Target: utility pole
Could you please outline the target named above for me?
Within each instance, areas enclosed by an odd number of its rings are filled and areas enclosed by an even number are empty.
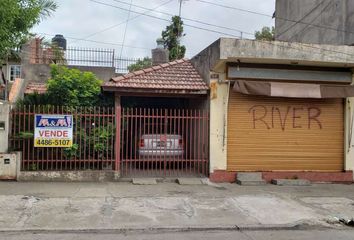
[[[182,4],[183,0],[179,0],[180,4],[179,5],[179,17],[181,18]]]
[[[181,21],[182,7],[183,0],[179,0],[179,25],[181,25]],[[178,43],[177,50],[177,57],[179,53],[180,42],[179,35],[179,27],[178,25],[177,36],[177,45]]]

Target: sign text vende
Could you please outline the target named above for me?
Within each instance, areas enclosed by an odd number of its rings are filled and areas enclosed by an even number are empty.
[[[34,147],[72,147],[73,136],[72,115],[51,115],[37,114],[35,116],[35,120]]]

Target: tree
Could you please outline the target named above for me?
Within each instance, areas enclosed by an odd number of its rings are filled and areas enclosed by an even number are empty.
[[[99,103],[100,99],[100,94],[102,81],[97,78],[92,72],[82,72],[76,69],[69,69],[63,66],[57,65],[52,65],[51,73],[51,77],[47,84],[47,93],[50,104],[58,105],[75,106],[93,106]]]
[[[0,0],[0,61],[4,61],[12,49],[15,49],[19,47],[29,35],[29,31],[33,26],[37,24],[43,19],[51,15],[57,8],[57,6],[55,2],[51,0]]]
[[[185,54],[186,50],[185,46],[180,44],[181,37],[185,36],[185,34],[183,34],[183,22],[179,16],[173,16],[172,19],[172,23],[168,26],[166,28],[162,33],[162,38],[164,41],[164,47],[168,49],[169,51],[169,60],[172,61],[174,60],[183,58]]]
[[[267,27],[263,27],[261,31],[256,31],[255,33],[255,37],[257,40],[261,40],[272,41],[276,38],[274,38],[275,32],[275,28],[273,27],[271,28]]]
[[[129,65],[128,68],[129,72],[132,72],[137,71],[142,69],[147,68],[152,66],[152,59],[148,57],[144,57],[143,59],[139,59],[136,63]]]

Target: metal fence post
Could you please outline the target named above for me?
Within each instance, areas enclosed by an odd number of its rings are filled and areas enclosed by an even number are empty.
[[[115,114],[116,116],[116,126],[115,147],[115,171],[119,171],[120,169],[120,152],[121,128],[121,107],[117,105]]]

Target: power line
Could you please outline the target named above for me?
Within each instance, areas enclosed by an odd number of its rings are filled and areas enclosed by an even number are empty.
[[[196,1],[208,4],[225,8],[238,11],[245,12],[258,15],[282,20],[292,22],[298,22],[295,20],[293,20],[281,17],[271,15],[264,13],[252,11],[248,10],[225,5],[213,2],[211,2],[204,0],[196,0]],[[341,32],[350,33],[354,34],[354,32],[346,30],[335,28],[328,26],[319,25],[315,24],[311,24],[307,22],[302,22],[302,21],[298,23],[300,23],[307,24],[311,26],[325,29],[337,31]]]
[[[214,24],[202,21],[195,19],[188,18],[184,17],[182,17],[182,20],[185,20],[201,24],[205,25],[219,28],[228,30],[235,31],[240,33],[244,33],[248,35],[254,36],[254,33],[247,32],[243,30],[227,27]],[[173,16],[175,15],[165,12],[161,11],[157,11],[154,9],[152,9],[137,5],[133,5],[134,7],[151,11],[168,16]],[[124,4],[128,5],[129,3],[124,2],[119,0],[111,0],[113,1]]]
[[[88,42],[103,44],[107,45],[116,46],[120,46],[120,47],[124,44],[118,43],[113,43],[98,41],[94,40],[90,40],[81,38],[77,38],[68,36],[64,36],[68,39],[78,40]],[[128,45],[125,45],[125,47],[138,49],[151,50],[150,48],[141,47]],[[41,35],[54,36],[55,36],[55,34],[43,33],[39,33],[41,32],[35,34]]]
[[[93,33],[82,38],[83,39],[87,39],[98,34],[109,30],[119,26],[123,24],[128,22],[129,21],[136,19],[142,16],[142,14],[139,14],[131,18],[126,21],[121,22],[117,24],[115,24],[109,27],[99,31]],[[168,4],[175,0],[169,0],[165,2],[148,11],[147,11],[143,13],[147,13],[163,6]]]
[[[311,23],[315,22],[318,18],[319,17],[321,16],[324,11],[326,11],[329,6],[331,6],[331,2],[332,3],[330,0],[329,4],[326,5],[321,11],[311,22]],[[309,26],[308,24],[307,26],[306,26],[298,32],[297,32],[291,36],[290,41],[292,38],[293,40],[295,36],[297,36],[305,31]]]
[[[296,25],[302,21],[312,13],[318,8],[326,1],[324,0],[323,0],[318,4],[306,14],[299,20],[292,24],[287,28],[283,31],[278,34],[277,33],[277,37],[281,36],[282,35],[288,31]],[[327,6],[328,6],[332,3],[331,0]]]
[[[121,57],[123,50],[126,36],[128,24],[131,12],[131,8],[133,3],[133,0],[131,0],[130,4],[127,18],[126,23],[126,24],[123,36],[123,40],[121,49],[119,57],[121,58]]]
[[[325,49],[313,46],[307,45],[306,46],[306,47],[318,50],[325,52],[337,53],[342,54],[349,56],[354,57],[354,55],[343,52],[327,49]],[[188,26],[195,28],[205,30],[211,32],[227,35],[238,38],[240,37],[230,34],[222,32],[216,31],[209,29],[201,28],[194,26],[186,24],[183,25]],[[105,3],[100,2],[95,0],[89,0],[91,1],[100,4],[128,11],[128,10],[117,6]],[[248,39],[250,40],[254,40],[254,41],[266,43],[272,45],[279,46],[273,42],[269,41],[262,41],[254,39]],[[146,16],[157,19],[165,21],[170,22],[169,20],[162,18],[146,14],[143,14]],[[296,50],[306,52],[305,50],[287,46],[282,46],[282,47]],[[322,53],[313,53],[316,54],[324,54]],[[132,12],[138,13],[140,12],[133,11]],[[197,1],[201,1],[203,0],[199,0]]]
[[[186,26],[193,28],[210,32],[221,34],[237,38],[240,36],[232,34],[218,31],[216,30],[209,29],[201,27],[188,24],[183,24]],[[165,21],[166,22],[170,22],[170,20],[162,18],[147,14],[135,11],[132,10],[131,12],[139,14],[152,18]],[[94,0],[89,0],[89,1],[97,3],[103,5],[119,9],[126,11],[128,11],[128,9],[127,9],[113,5],[109,4]]]

